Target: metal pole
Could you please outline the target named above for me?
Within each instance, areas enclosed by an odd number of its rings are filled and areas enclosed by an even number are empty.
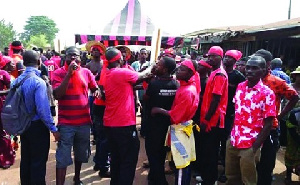
[[[291,11],[291,0],[290,0],[289,5],[288,18],[289,19],[290,19]]]

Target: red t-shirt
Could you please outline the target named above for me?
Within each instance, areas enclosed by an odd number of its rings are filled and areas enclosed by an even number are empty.
[[[52,82],[52,77],[55,70],[59,68],[59,66],[52,60],[46,60],[44,63],[47,67],[49,74],[49,78]]]
[[[24,70],[23,63],[23,57],[21,55],[17,54],[13,54],[12,57],[13,60],[11,61],[15,63],[16,68],[15,70],[11,72],[11,75],[15,78],[17,78],[19,75],[19,71],[20,71]]]
[[[53,58],[52,56],[50,60],[54,61],[59,68],[61,65],[61,57],[59,56],[53,56]]]
[[[205,90],[201,107],[201,123],[208,124],[212,127],[216,127],[217,124],[220,120],[220,124],[219,126],[220,128],[224,128],[224,121],[227,107],[228,99],[228,77],[226,71],[221,67],[211,73],[210,77],[208,79]],[[221,97],[220,102],[214,114],[208,122],[204,119],[209,109],[212,100],[213,94],[220,95]]]
[[[58,125],[64,125],[79,126],[84,125],[91,124],[90,111],[88,99],[88,89],[92,89],[97,87],[97,85],[93,75],[88,69],[79,67],[78,73],[80,76],[81,82],[74,82],[70,79],[66,93],[63,97],[58,100]],[[57,88],[61,84],[67,73],[65,66],[54,71],[52,79],[52,83],[53,89]],[[75,89],[74,83],[81,83],[81,86],[79,86],[83,92],[78,92],[76,89],[78,89],[78,85]]]
[[[107,71],[106,78],[106,83],[104,87],[105,93],[105,99],[106,107],[104,115],[104,125],[110,127],[119,127],[135,125],[136,124],[135,109],[134,97],[133,92],[133,85],[138,79],[138,72],[125,68],[114,68]]]
[[[176,93],[174,101],[170,111],[169,112],[172,124],[179,124],[188,121],[192,119],[198,107],[199,101],[199,95],[193,82],[186,82],[180,81],[180,86]]]
[[[284,79],[283,81],[282,79],[271,74],[269,74],[264,78],[262,80],[263,84],[269,87],[275,93],[276,99],[276,105],[277,115],[279,114],[280,110],[280,105],[282,97],[284,97],[288,100],[292,100],[290,99],[294,96],[297,96],[298,94],[295,89],[286,83]],[[276,117],[275,118],[273,124],[273,128],[277,128],[278,126],[278,121]]]
[[[250,148],[253,144],[264,125],[263,120],[268,117],[276,117],[275,95],[271,89],[265,85],[260,81],[252,88],[247,87],[248,81],[239,84],[236,91],[236,94],[233,100],[235,104],[235,118],[233,127],[231,133],[231,144],[237,148]]]

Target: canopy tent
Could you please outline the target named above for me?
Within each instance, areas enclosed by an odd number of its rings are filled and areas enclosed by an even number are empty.
[[[150,46],[151,44],[152,35],[155,29],[155,25],[151,21],[149,17],[142,13],[140,3],[138,0],[129,0],[126,5],[123,9],[111,22],[107,24],[103,31],[103,35],[89,35],[75,34],[75,43],[82,44],[86,43],[93,40],[100,41],[106,46],[127,45],[141,45]],[[161,47],[167,48],[179,45],[183,42],[183,37],[179,37],[163,36],[167,34],[163,32],[161,42]]]

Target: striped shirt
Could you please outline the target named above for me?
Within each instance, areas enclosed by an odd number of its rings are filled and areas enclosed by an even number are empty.
[[[80,75],[81,82],[76,82],[76,84],[80,83],[82,84],[83,92],[76,92],[76,88],[74,87],[74,83],[71,78],[69,82],[68,87],[64,96],[58,100],[58,125],[82,126],[83,125],[91,124],[90,112],[88,100],[88,89],[93,89],[97,87],[95,79],[92,73],[88,69],[80,67],[78,71],[77,71]],[[52,84],[54,90],[59,87],[62,82],[67,74],[68,73],[64,66],[54,71],[52,79]]]

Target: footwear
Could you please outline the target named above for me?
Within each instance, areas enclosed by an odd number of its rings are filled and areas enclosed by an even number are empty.
[[[74,180],[74,185],[84,185],[82,181],[81,180],[77,181]]]
[[[105,172],[101,172],[101,171],[98,173],[99,177],[104,178],[110,178],[111,177],[111,173],[109,171]]]
[[[225,174],[222,174],[218,179],[219,182],[224,183],[227,181],[227,176],[226,178]]]
[[[94,171],[99,171],[101,169],[99,167],[95,165],[93,168]]]

